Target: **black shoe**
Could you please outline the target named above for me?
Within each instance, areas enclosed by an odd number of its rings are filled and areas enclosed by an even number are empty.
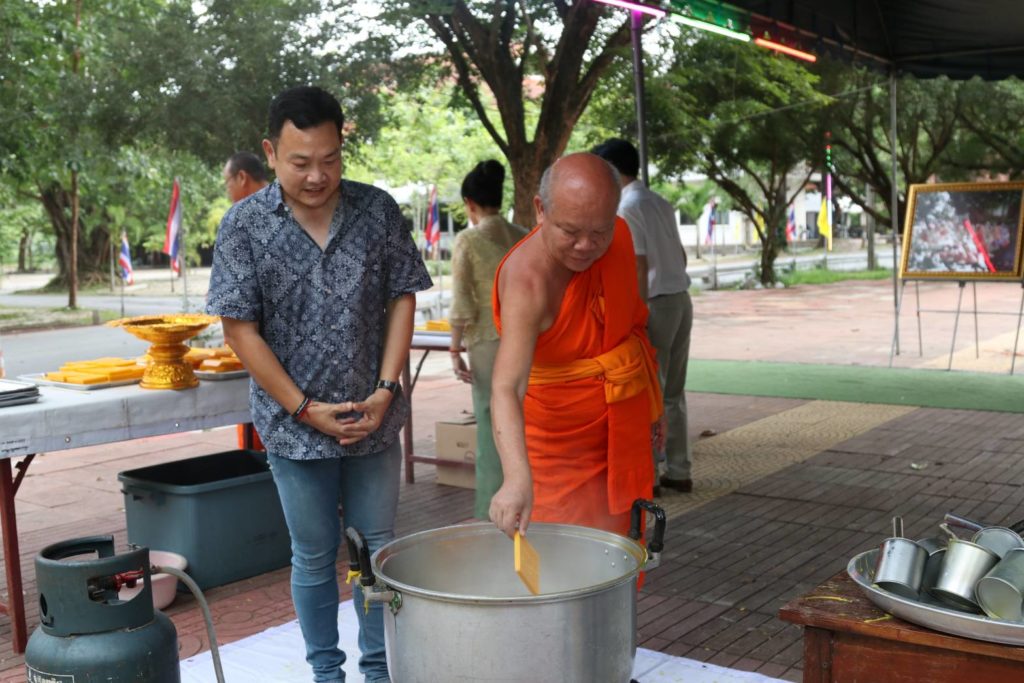
[[[663,476],[660,479],[660,486],[666,488],[674,490],[681,493],[688,493],[692,491],[693,487],[692,479],[674,479]]]
[[[653,490],[652,497],[659,498],[662,494],[661,487],[657,485],[656,484],[653,488]]]

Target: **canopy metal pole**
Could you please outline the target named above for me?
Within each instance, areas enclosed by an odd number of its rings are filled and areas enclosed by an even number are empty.
[[[645,187],[649,185],[647,146],[646,135],[646,125],[644,99],[644,73],[642,43],[642,31],[644,16],[642,12],[636,11],[631,11],[631,28],[634,76],[635,105],[638,134],[638,150],[640,158],[640,167],[641,179]]]
[[[899,236],[898,225],[899,218],[898,203],[898,189],[897,185],[898,171],[897,148],[897,82],[895,70],[890,70],[890,135],[891,157],[891,218],[893,262],[894,324],[895,328],[894,337],[896,343],[895,354],[900,355],[899,340],[899,308],[898,275],[899,268],[898,253],[898,240]]]

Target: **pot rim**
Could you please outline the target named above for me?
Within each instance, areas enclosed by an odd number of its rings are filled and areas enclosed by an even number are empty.
[[[371,557],[371,566],[378,583],[396,592],[445,602],[496,605],[537,604],[567,601],[599,593],[632,581],[643,571],[649,557],[646,547],[628,537],[598,529],[573,525],[535,522],[530,525],[530,530],[560,533],[604,542],[632,555],[637,561],[637,567],[615,579],[578,589],[533,595],[506,597],[494,597],[451,593],[428,590],[392,579],[381,566],[389,558],[402,550],[436,538],[450,538],[454,534],[461,536],[475,536],[496,533],[500,533],[491,522],[475,522],[466,524],[448,526],[422,531],[394,539],[377,550]]]

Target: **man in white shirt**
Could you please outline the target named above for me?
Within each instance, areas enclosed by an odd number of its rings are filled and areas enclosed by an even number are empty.
[[[658,481],[662,487],[685,493],[692,490],[691,465],[691,448],[688,437],[685,384],[693,315],[692,301],[688,292],[690,279],[686,272],[687,257],[679,237],[674,207],[662,197],[649,189],[639,179],[639,153],[627,140],[612,138],[592,150],[618,170],[621,177],[622,193],[617,213],[628,222],[634,246],[640,292],[649,307],[648,334],[656,350],[667,425],[667,436],[664,455],[667,468]],[[654,453],[656,476],[660,454]]]

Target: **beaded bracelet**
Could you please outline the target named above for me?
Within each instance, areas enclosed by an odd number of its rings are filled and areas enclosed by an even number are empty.
[[[298,407],[292,414],[292,417],[297,420],[301,420],[301,419],[309,409],[311,402],[309,398],[304,396],[303,400]]]

